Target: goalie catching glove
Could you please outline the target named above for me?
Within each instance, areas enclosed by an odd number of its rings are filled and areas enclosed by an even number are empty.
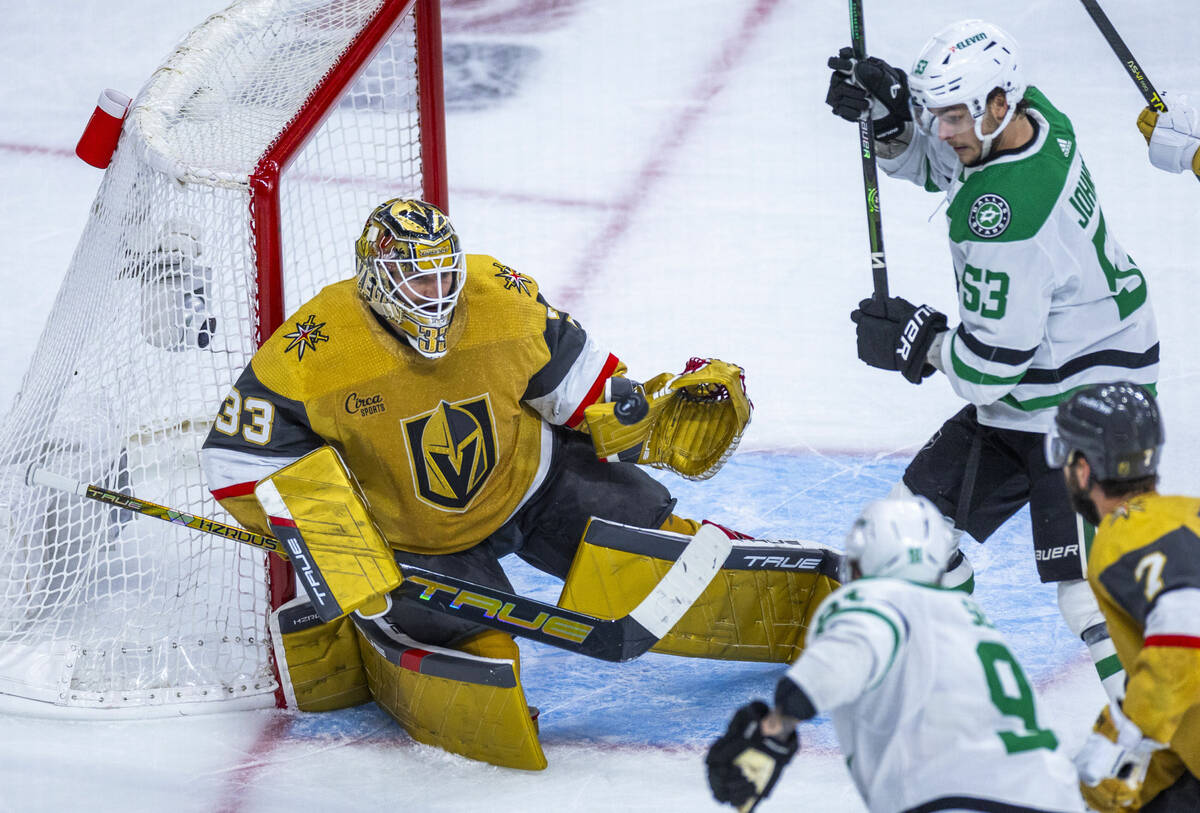
[[[710,789],[718,802],[728,803],[744,813],[753,810],[761,800],[767,797],[777,782],[784,768],[799,748],[799,738],[794,728],[784,737],[764,735],[761,724],[770,712],[767,704],[759,699],[737,710],[725,734],[710,746],[706,759]]]
[[[746,393],[743,368],[715,359],[691,358],[680,375],[660,374],[641,386],[648,403],[647,415],[632,423],[624,423],[628,418],[623,407],[626,401],[616,393],[618,379],[613,379],[613,400],[588,406],[585,411],[586,423],[598,458],[632,462],[671,470],[688,479],[708,479],[721,468],[736,448],[752,416],[753,406]]]

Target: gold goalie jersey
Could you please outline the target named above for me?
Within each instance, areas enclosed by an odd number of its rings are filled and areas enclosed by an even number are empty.
[[[1170,751],[1156,754],[1144,786],[1151,795],[1172,782],[1182,773],[1181,760],[1191,773],[1200,777],[1200,500],[1149,493],[1132,498],[1102,522],[1091,545],[1088,558],[1088,576],[1128,679],[1123,710],[1148,738],[1170,744]]]
[[[266,521],[253,495],[254,483],[325,443],[335,447],[358,480],[378,528],[394,548],[417,553],[451,553],[474,546],[499,528],[543,482],[551,456],[550,424],[578,428],[587,406],[603,399],[610,378],[625,371],[616,357],[599,349],[575,321],[546,303],[533,280],[486,255],[468,255],[466,280],[449,333],[450,352],[435,361],[422,356],[386,328],[358,296],[353,278],[328,286],[300,308],[259,349],[222,404],[200,454],[212,493],[241,523],[264,532]]]

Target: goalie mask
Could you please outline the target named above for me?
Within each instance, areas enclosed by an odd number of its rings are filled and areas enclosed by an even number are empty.
[[[982,156],[987,157],[993,140],[1011,121],[1027,87],[1019,59],[1018,46],[1011,36],[995,25],[978,20],[968,20],[951,25],[934,35],[924,46],[908,76],[910,95],[915,121],[934,137],[938,135],[939,118],[931,111],[938,110],[946,117],[939,122],[953,134],[973,127],[976,136],[983,144]],[[982,131],[983,118],[987,108],[987,98],[997,87],[1004,92],[1008,105],[1008,111],[996,130],[985,135]],[[962,116],[960,111],[944,111],[964,104],[970,116]]]
[[[372,212],[356,245],[358,292],[371,309],[408,340],[417,351],[427,358],[439,358],[447,352],[447,336],[456,303],[465,281],[466,266],[457,235],[447,215],[438,208],[422,201],[409,199],[392,199],[380,205]]]
[[[932,503],[921,497],[877,499],[866,506],[852,528],[845,542],[845,554],[840,566],[839,579],[843,584],[861,577],[887,577],[928,584],[939,584],[955,546],[947,521]]]

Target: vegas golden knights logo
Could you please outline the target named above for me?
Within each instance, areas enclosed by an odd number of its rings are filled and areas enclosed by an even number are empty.
[[[438,508],[454,511],[466,509],[496,466],[496,440],[489,398],[484,395],[451,404],[443,401],[433,410],[403,421],[416,490],[420,498]]]

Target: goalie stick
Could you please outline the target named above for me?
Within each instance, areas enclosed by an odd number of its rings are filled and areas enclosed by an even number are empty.
[[[399,564],[404,581],[388,595],[417,603],[435,612],[458,617],[501,631],[594,658],[616,662],[628,661],[644,653],[671,629],[705,589],[731,552],[732,540],[714,525],[704,525],[691,539],[680,556],[647,597],[623,618],[601,619],[488,586],[481,585],[411,565]],[[106,504],[269,551],[286,558],[286,552],[277,538],[167,507],[92,484],[86,484],[32,465],[25,476],[28,484],[54,488]]]
[[[864,192],[868,227],[875,299],[882,303],[887,300],[889,293],[886,260],[884,252],[876,159],[874,149],[875,138],[873,122],[869,106],[866,117],[859,121],[859,131]],[[864,32],[862,0],[849,0],[849,8],[852,49],[856,60],[863,60],[867,57]]]

